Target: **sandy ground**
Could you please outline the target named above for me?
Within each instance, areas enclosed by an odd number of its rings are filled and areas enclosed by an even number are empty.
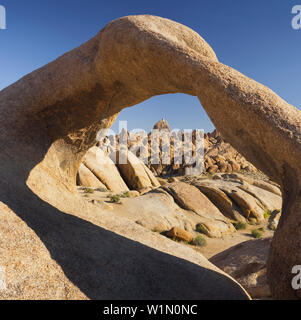
[[[242,242],[254,239],[251,233],[253,229],[257,229],[263,227],[264,229],[262,238],[270,237],[274,235],[274,231],[268,229],[267,226],[265,222],[258,225],[247,225],[247,228],[244,230],[239,230],[232,234],[224,236],[223,238],[209,238],[205,236],[207,242],[206,246],[201,248],[193,246],[190,246],[201,253],[208,259],[217,254],[225,250]]]

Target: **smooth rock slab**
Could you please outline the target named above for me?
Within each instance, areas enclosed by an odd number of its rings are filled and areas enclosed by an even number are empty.
[[[207,235],[211,237],[220,237],[224,234],[227,234],[235,231],[234,227],[230,222],[208,198],[203,194],[195,187],[186,183],[182,182],[176,182],[160,187],[165,190],[171,194],[179,206],[184,209],[189,210],[197,214],[200,218],[200,222],[205,228]]]
[[[105,154],[101,149],[95,146],[91,148],[83,158],[83,162],[87,168],[89,168],[95,176],[97,176],[106,187],[110,190],[116,192],[122,192],[129,191],[129,189],[123,180],[115,165],[111,159],[107,156]]]
[[[132,152],[128,151],[124,159],[126,163],[120,163],[119,158],[119,152],[117,152],[117,161],[116,165],[120,171],[121,174],[128,187],[131,189],[138,190],[138,191],[148,187],[156,187],[160,186],[159,182],[157,181],[155,177],[150,170],[146,167],[144,163],[135,156]]]
[[[78,172],[79,179],[79,183],[82,187],[83,186],[94,188],[101,188],[106,189],[106,187],[90,170],[82,163],[81,162]]]
[[[270,238],[262,239],[246,241],[230,248],[210,258],[210,262],[214,264],[233,277],[243,285],[253,298],[265,298],[270,297],[271,293],[267,283],[266,272],[266,264],[271,241],[271,237]]]

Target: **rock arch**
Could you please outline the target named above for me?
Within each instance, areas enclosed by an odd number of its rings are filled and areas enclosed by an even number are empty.
[[[33,72],[0,92],[0,138],[1,142],[0,159],[1,182],[3,187],[1,191],[1,201],[15,211],[22,211],[33,198],[23,188],[25,180],[28,189],[44,201],[63,212],[73,213],[79,216],[88,208],[70,196],[76,193],[75,184],[76,173],[82,157],[93,144],[98,130],[109,127],[123,108],[132,106],[155,95],[179,92],[197,96],[214,124],[227,140],[252,163],[281,185],[284,197],[283,214],[272,244],[268,268],[270,285],[275,298],[299,298],[301,293],[291,288],[292,266],[301,262],[300,220],[301,208],[300,192],[301,154],[301,112],[284,101],[269,89],[229,67],[219,62],[213,50],[197,33],[178,23],[158,17],[143,15],[125,17],[111,22],[96,36],[78,48],[65,54],[53,62]],[[21,193],[16,197],[12,195],[14,188]],[[20,216],[26,221],[26,213]],[[27,222],[31,226],[35,221],[31,220]]]

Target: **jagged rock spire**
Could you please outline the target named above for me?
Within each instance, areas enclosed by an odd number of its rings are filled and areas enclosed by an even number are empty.
[[[171,130],[167,121],[163,118],[155,124],[153,128],[154,129],[162,130],[164,129],[170,131],[171,131]]]

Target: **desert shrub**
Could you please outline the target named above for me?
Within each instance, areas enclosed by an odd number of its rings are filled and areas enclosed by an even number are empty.
[[[108,189],[106,188],[96,188],[95,191],[104,192],[108,191]]]
[[[268,228],[273,231],[277,230],[276,229],[276,226],[273,224],[269,224]]]
[[[130,193],[127,191],[128,192],[124,192],[121,196],[120,194],[120,197],[125,198],[129,198],[130,197]]]
[[[234,226],[236,230],[242,230],[246,229],[247,225],[246,227],[246,223],[240,222],[234,222],[233,225]]]
[[[86,193],[92,193],[90,194],[94,193],[94,189],[90,188],[85,188],[84,191]]]
[[[267,219],[270,217],[270,213],[271,212],[267,211],[265,212],[264,213],[264,218]]]
[[[208,232],[204,225],[200,224],[199,223],[196,227],[196,231],[200,233],[207,234]]]
[[[266,210],[268,211],[264,212],[264,218],[266,219],[270,218],[270,216],[277,213],[278,211],[276,210],[272,211],[270,210]],[[280,212],[280,209],[279,211]]]
[[[253,231],[252,229],[252,235],[253,237],[259,239],[257,238],[262,238],[262,231],[258,229],[254,229]]]
[[[110,196],[110,198],[111,202],[115,203],[119,203],[120,201],[120,196],[118,195],[114,195]]]
[[[206,243],[206,239],[201,236],[198,236],[196,237],[192,240],[190,244],[197,246],[202,247],[206,246],[207,242]]]

